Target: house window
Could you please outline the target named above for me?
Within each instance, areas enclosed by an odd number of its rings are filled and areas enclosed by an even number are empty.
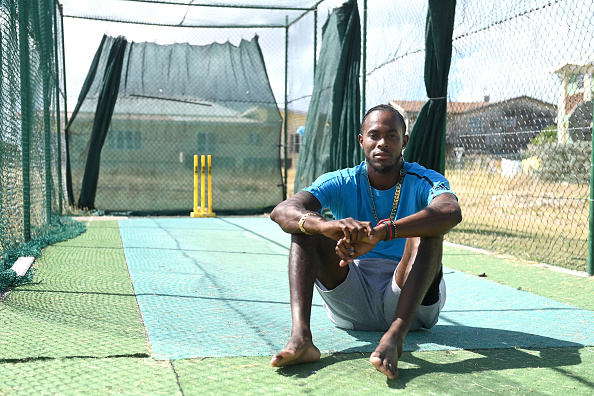
[[[469,125],[470,133],[473,134],[483,134],[483,122],[482,118],[478,117],[472,117],[470,118],[469,119]]]
[[[504,118],[503,121],[503,126],[506,128],[515,128],[516,126],[516,118],[514,117],[510,118]]]
[[[197,144],[198,154],[203,155],[213,155],[216,151],[216,133],[209,133],[201,132],[197,134]]]
[[[295,133],[290,136],[290,153],[294,154],[298,154],[300,151],[302,137],[299,133]]]
[[[113,130],[109,132],[107,140],[107,147],[114,150],[124,151],[125,150],[132,150],[137,151],[141,149],[141,131],[117,130]]]

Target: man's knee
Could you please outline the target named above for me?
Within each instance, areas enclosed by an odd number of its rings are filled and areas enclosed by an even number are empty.
[[[305,253],[309,256],[316,256],[323,261],[339,261],[335,251],[336,241],[333,240],[321,234],[308,235],[302,234],[291,234],[292,248],[293,252],[296,248],[300,251]]]
[[[329,249],[333,249],[337,242],[321,234],[308,235],[300,233],[295,234],[291,234],[291,242],[297,244],[301,246],[306,246],[310,248],[321,249],[325,250]]]

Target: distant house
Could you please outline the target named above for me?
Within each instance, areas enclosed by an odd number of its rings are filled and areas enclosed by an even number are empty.
[[[165,164],[186,163],[189,168],[193,167],[193,154],[208,154],[216,156],[217,165],[222,169],[232,169],[258,166],[263,169],[278,169],[277,158],[270,154],[270,147],[277,147],[280,121],[275,113],[265,108],[253,107],[243,111],[222,106],[211,102],[180,98],[172,99],[127,96],[118,98],[103,151],[104,156],[124,156],[126,164],[145,163],[148,158]],[[80,155],[72,160],[86,160],[86,148],[95,112],[86,110],[95,109],[97,101],[92,98],[88,99],[69,132],[74,151]],[[236,154],[244,152],[245,156],[240,156]],[[249,156],[245,151],[249,146]]]
[[[556,68],[555,73],[562,79],[559,93],[557,118],[559,127],[558,130],[558,139],[559,143],[566,143],[570,141],[591,140],[592,126],[592,103],[594,88],[594,54],[590,54],[579,59],[567,62]]]
[[[244,208],[245,202],[263,202],[262,207],[273,205],[280,201],[278,143],[281,130],[281,119],[276,106],[235,103],[224,105],[193,98],[162,98],[135,96],[123,96],[118,98],[101,155],[100,187],[96,201],[97,208],[112,210],[140,210],[183,209],[192,203],[193,155],[212,155],[213,183],[217,192],[217,208],[226,210]],[[97,102],[97,98],[87,98],[68,132],[75,198],[79,193],[79,184],[83,177]],[[152,207],[138,206],[145,203],[138,199],[139,191],[168,191],[160,195],[161,203],[154,199]]]
[[[296,168],[301,148],[302,141],[304,134],[304,128],[306,121],[306,112],[292,110],[288,112],[287,127],[288,132],[287,139],[288,146],[287,149],[288,159],[287,166],[290,168]],[[281,158],[284,158],[284,150],[281,150]],[[284,119],[284,113],[282,110],[281,115]],[[284,136],[283,141],[284,143]]]
[[[512,153],[517,153],[526,148],[531,139],[546,127],[555,123],[556,107],[552,104],[548,103],[526,96],[522,96],[497,102],[490,102],[487,96],[483,102],[447,102],[446,144],[448,149],[459,147],[464,148],[465,153],[493,153],[497,154]],[[409,120],[409,130],[413,126],[424,101],[395,101],[389,102],[402,108]]]

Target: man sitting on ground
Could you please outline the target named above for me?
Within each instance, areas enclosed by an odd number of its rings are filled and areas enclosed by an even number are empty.
[[[289,260],[289,274],[292,320],[291,337],[285,348],[272,358],[271,365],[277,367],[320,360],[320,353],[312,340],[310,321],[314,284],[321,295],[330,321],[345,329],[386,331],[375,351],[371,354],[370,363],[392,380],[398,376],[397,365],[407,333],[423,327],[430,328],[435,325],[446,298],[441,261],[444,235],[461,221],[461,208],[445,177],[416,163],[408,163],[403,160],[402,152],[408,141],[404,119],[398,111],[387,105],[379,105],[369,110],[363,118],[359,140],[366,159],[360,165],[322,175],[311,185],[278,205],[270,215],[292,238]],[[337,220],[326,220],[319,214],[322,208],[329,208]]]

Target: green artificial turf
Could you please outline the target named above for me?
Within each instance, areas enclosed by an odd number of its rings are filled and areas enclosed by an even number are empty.
[[[76,238],[56,244],[44,250],[41,258],[34,263],[36,270],[34,284],[27,284],[14,288],[0,305],[0,360],[11,360],[35,358],[121,356],[149,356],[149,349],[124,257],[116,222],[91,222],[86,232]]]
[[[446,245],[444,249],[443,263],[447,267],[503,284],[522,290],[536,294],[564,303],[589,310],[594,311],[594,277],[583,277],[551,270],[536,264],[512,258],[483,253],[456,246]]]
[[[591,371],[594,366],[594,348],[499,349],[464,351],[404,352],[399,365],[399,379],[389,380],[370,365],[367,353],[323,355],[319,362],[278,369],[269,366],[269,359],[265,357],[229,358],[207,358],[199,360],[178,360],[173,363],[179,377],[180,385],[185,394],[217,395],[224,394],[272,394],[295,395],[303,394],[354,395],[401,394],[424,395],[492,394],[530,395],[591,394],[594,388]]]
[[[339,353],[323,356],[319,362],[278,369],[269,366],[270,356],[168,360],[157,361],[151,357],[128,273],[118,227],[114,220],[89,223],[88,231],[79,237],[46,248],[37,263],[36,283],[15,288],[0,305],[0,395],[77,395],[133,394],[146,395],[272,394],[285,395],[363,395],[395,394],[418,395],[500,394],[519,395],[585,395],[594,393],[594,347],[570,347],[566,348],[451,350],[404,353],[399,364],[400,376],[398,380],[388,380],[368,363],[369,353]],[[445,246],[444,266],[504,284],[585,309],[594,310],[593,279],[563,274],[517,260]]]
[[[112,394],[125,395],[172,395],[181,394],[173,371],[169,361],[156,361],[150,358],[60,358],[18,362],[0,363],[0,395],[7,396],[54,395],[108,395]]]

